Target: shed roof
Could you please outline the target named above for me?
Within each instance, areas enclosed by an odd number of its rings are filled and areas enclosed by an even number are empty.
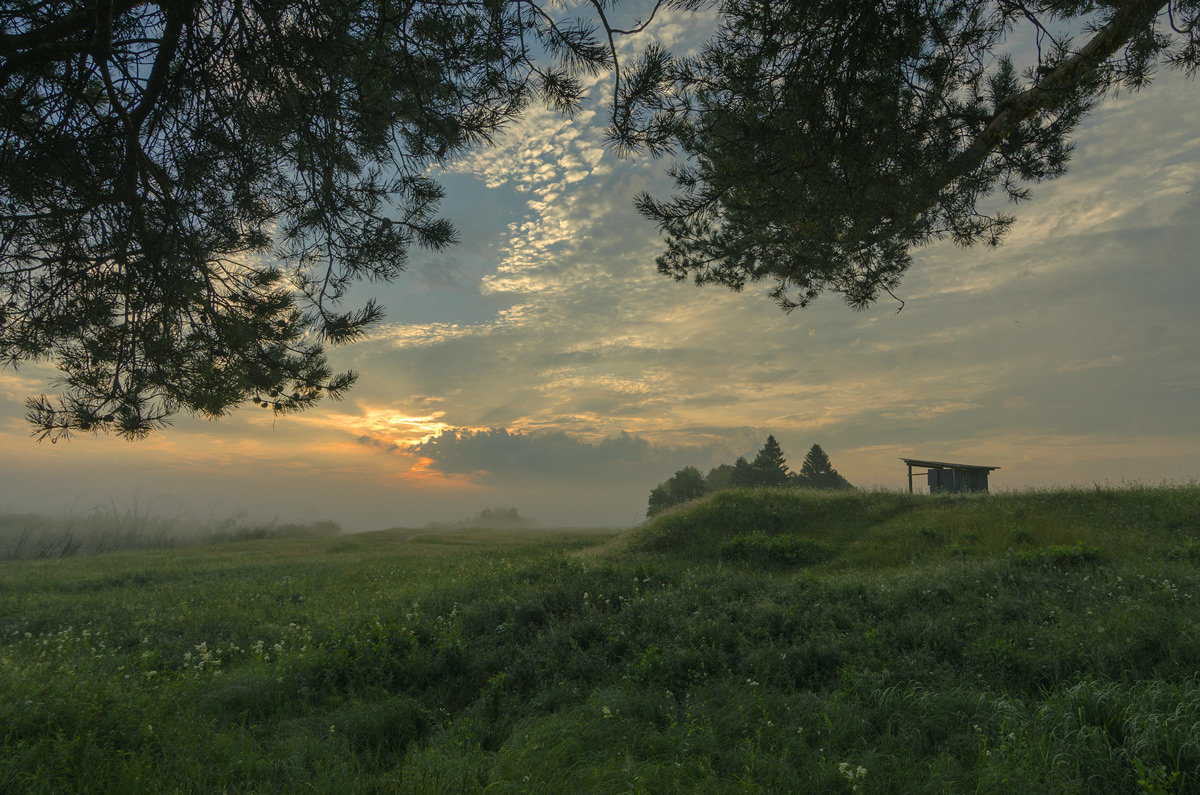
[[[982,470],[991,471],[1001,468],[997,466],[986,466],[932,461],[907,458],[900,459],[910,466],[917,466],[941,469],[978,470]]]

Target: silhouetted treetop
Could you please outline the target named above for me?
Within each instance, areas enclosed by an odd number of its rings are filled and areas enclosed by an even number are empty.
[[[731,485],[737,487],[741,487],[757,485],[757,472],[751,463],[744,457],[738,457],[735,461],[731,475]]]
[[[536,100],[570,114],[583,94],[583,79],[613,65],[612,31],[600,2],[594,20],[559,19],[534,0],[452,0],[444,2],[265,0],[119,0],[108,2],[14,0],[0,8],[0,363],[50,359],[63,370],[63,396],[30,399],[27,414],[42,438],[58,439],[74,431],[112,430],[129,437],[143,436],[180,410],[216,418],[245,401],[283,413],[308,408],[323,395],[340,396],[355,377],[330,371],[322,345],[355,339],[382,314],[374,300],[349,310],[340,303],[355,280],[390,280],[403,269],[411,246],[439,249],[457,240],[456,230],[436,213],[443,189],[428,176],[429,166],[459,155],[467,146],[486,143]],[[694,7],[694,0],[667,0],[670,7]]]
[[[1200,62],[1200,4],[1193,0],[990,2],[888,0],[884,2],[726,0],[721,4],[719,31],[698,55],[683,58],[659,51],[627,79],[629,103],[613,135],[624,147],[681,155],[672,170],[678,191],[666,200],[642,194],[637,205],[668,237],[657,267],[666,275],[740,289],[748,282],[767,281],[783,308],[803,307],[826,289],[840,294],[851,307],[862,308],[896,287],[911,263],[910,249],[938,239],[996,244],[1014,220],[1007,213],[985,214],[978,204],[995,190],[1015,201],[1027,198],[1031,184],[1064,174],[1072,146],[1068,136],[1109,90],[1146,86],[1160,65],[1195,73]],[[1017,37],[1033,45],[1024,64],[1009,54]]]
[[[689,466],[677,471],[670,479],[654,488],[651,492],[648,502],[647,517],[652,516],[673,505],[688,501],[702,496],[709,491],[704,477],[697,468]]]
[[[647,517],[651,517],[669,507],[725,488],[784,487],[791,486],[824,489],[852,489],[852,485],[833,468],[829,458],[819,445],[813,445],[806,456],[799,473],[789,472],[781,446],[773,435],[769,435],[752,463],[744,457],[738,457],[733,465],[721,464],[704,476],[694,467],[684,467],[668,480],[657,485],[649,495]]]
[[[706,488],[710,491],[717,491],[729,488],[733,485],[733,475],[735,470],[734,466],[727,464],[720,464],[709,471],[705,478]]]
[[[819,445],[814,444],[807,453],[799,472],[793,476],[793,483],[798,486],[810,488],[825,489],[849,489],[854,487],[834,469],[828,456]]]
[[[780,446],[773,435],[769,435],[765,443],[758,453],[752,465],[756,475],[756,485],[778,486],[787,484],[788,468]]]

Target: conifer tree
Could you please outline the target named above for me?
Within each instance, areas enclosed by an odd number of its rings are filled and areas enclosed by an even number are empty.
[[[731,485],[735,487],[745,487],[757,485],[757,474],[754,468],[745,457],[738,457],[735,462],[731,476]]]
[[[882,0],[876,3],[725,0],[720,6],[721,27],[700,52],[685,58],[659,52],[625,78],[631,100],[617,137],[626,147],[673,154],[676,192],[666,200],[641,194],[637,207],[667,235],[665,251],[657,260],[660,271],[679,280],[723,284],[740,291],[749,282],[766,282],[783,309],[805,306],[829,290],[859,309],[892,292],[912,263],[911,250],[947,238],[959,245],[999,243],[1015,220],[994,194],[1019,202],[1029,197],[1032,185],[1065,174],[1077,125],[1109,94],[1142,88],[1168,67],[1194,78],[1200,68],[1200,4],[1193,0],[987,2]]]
[[[834,469],[828,456],[818,444],[814,444],[807,454],[803,462],[799,473],[792,478],[796,486],[823,489],[846,489],[853,488],[849,482]]]
[[[709,471],[705,478],[707,489],[711,492],[727,489],[733,486],[733,475],[735,468],[729,464],[720,464]]]
[[[487,143],[538,100],[570,114],[577,108],[591,78],[615,64],[614,36],[637,31],[612,28],[598,2],[596,20],[565,17],[533,0],[487,2],[240,0],[10,0],[0,5],[0,366],[49,359],[63,370],[61,397],[30,397],[27,416],[41,436],[55,440],[77,431],[113,431],[127,437],[142,437],[180,411],[216,418],[247,402],[279,413],[298,411],[345,392],[355,375],[331,370],[323,346],[358,339],[383,313],[373,299],[355,308],[342,305],[355,282],[392,279],[405,268],[412,247],[440,250],[458,239],[454,227],[436,213],[443,191],[430,174],[474,146]],[[695,0],[664,0],[667,7],[686,7]]]
[[[756,456],[753,466],[758,481],[757,485],[776,486],[786,485],[788,480],[788,468],[780,446],[773,435],[769,435],[764,445]]]

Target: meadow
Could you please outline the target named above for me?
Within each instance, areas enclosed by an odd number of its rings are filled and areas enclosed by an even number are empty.
[[[0,562],[0,792],[215,792],[1200,792],[1200,486],[1167,486],[962,496],[756,489],[724,491],[675,508],[632,530],[392,530],[348,536],[264,537],[203,545]]]

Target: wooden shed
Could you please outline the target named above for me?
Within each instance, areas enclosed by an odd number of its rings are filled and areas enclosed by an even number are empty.
[[[913,467],[925,468],[930,493],[945,493],[988,492],[988,473],[1001,467],[993,466],[971,465],[906,458],[900,458],[907,464],[909,492],[913,493]]]

